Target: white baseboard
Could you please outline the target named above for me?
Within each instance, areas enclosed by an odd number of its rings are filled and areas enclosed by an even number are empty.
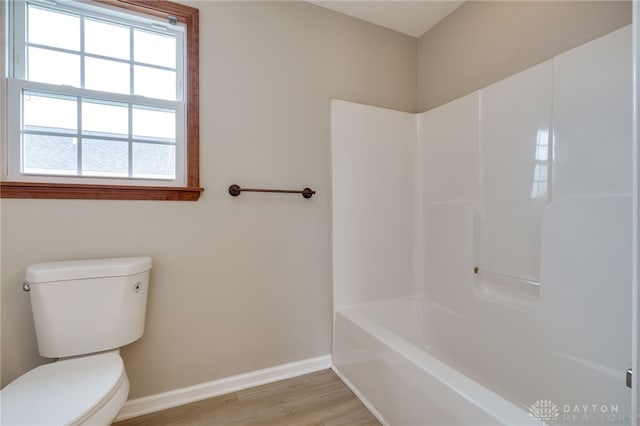
[[[245,389],[326,369],[331,367],[331,354],[272,367],[208,382],[127,401],[115,421],[123,420],[206,399]]]

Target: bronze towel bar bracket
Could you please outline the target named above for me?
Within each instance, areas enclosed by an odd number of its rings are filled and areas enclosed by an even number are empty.
[[[309,199],[317,192],[309,188],[305,188],[302,190],[293,190],[271,189],[264,189],[246,188],[242,188],[238,185],[234,184],[228,187],[228,191],[231,196],[238,196],[242,191],[251,192],[255,192],[278,193],[283,193],[302,194],[303,198]]]

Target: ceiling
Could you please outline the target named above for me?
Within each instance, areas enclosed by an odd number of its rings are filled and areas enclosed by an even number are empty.
[[[384,1],[372,0],[336,0],[328,1],[322,0],[318,1],[306,0],[311,3],[326,8],[375,24],[395,30],[414,37],[419,37],[462,4],[464,1],[449,0],[437,1],[425,0],[421,1],[391,0]]]

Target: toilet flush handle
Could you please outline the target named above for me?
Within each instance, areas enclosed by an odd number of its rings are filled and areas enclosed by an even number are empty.
[[[30,285],[29,283],[25,281],[22,285],[22,287],[23,291],[28,292],[30,291]]]

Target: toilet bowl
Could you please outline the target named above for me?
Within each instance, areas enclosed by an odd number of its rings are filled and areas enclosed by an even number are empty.
[[[38,346],[40,355],[59,360],[35,368],[19,377],[0,391],[0,426],[72,425],[103,426],[113,422],[126,401],[129,390],[129,382],[119,348],[138,339],[143,334],[146,308],[148,281],[151,259],[147,257],[41,263],[27,268],[25,287],[30,293]]]
[[[11,383],[0,392],[0,424],[8,426],[63,425],[108,425],[112,423],[127,399],[129,388],[129,382],[125,372],[124,365],[118,350],[94,355],[62,360],[40,366],[23,375]]]

